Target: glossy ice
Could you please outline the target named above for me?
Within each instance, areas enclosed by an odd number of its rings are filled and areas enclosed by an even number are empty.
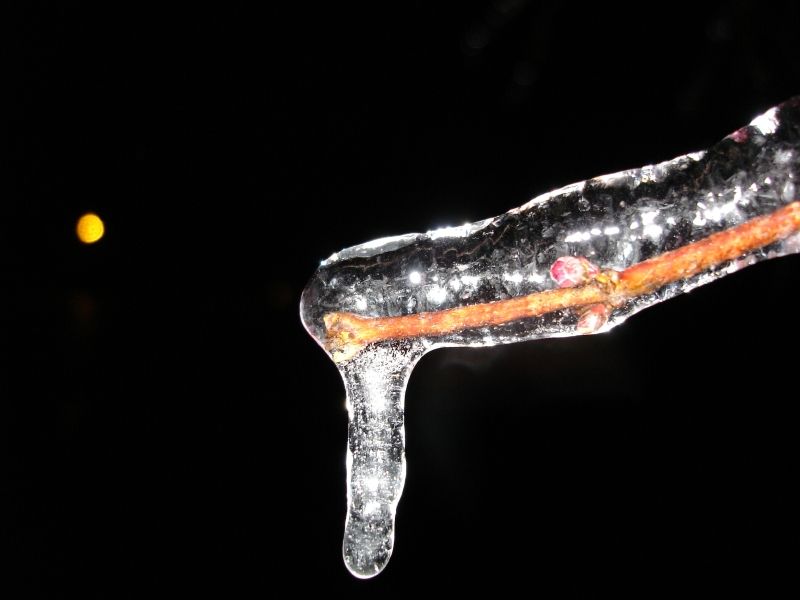
[[[796,188],[800,167],[800,99],[796,98],[764,113],[708,150],[689,154],[666,162],[587,180],[543,195],[500,216],[464,226],[383,239],[342,250],[323,262],[303,291],[300,314],[307,330],[335,361],[344,379],[350,415],[348,455],[348,510],[343,549],[346,566],[358,577],[370,577],[381,571],[391,555],[394,533],[394,514],[404,482],[403,400],[407,378],[420,356],[434,347],[463,345],[481,346],[607,330],[637,311],[764,259],[800,251],[800,235],[793,229],[762,246],[618,303],[582,311],[567,307],[529,317],[458,324],[463,313],[451,309],[481,305],[484,312],[506,300],[525,297],[557,287],[550,269],[564,269],[563,257],[578,257],[594,271],[621,272],[636,264],[689,245],[786,207],[797,200]],[[349,344],[350,332],[333,332],[342,313],[369,319],[415,315],[422,324],[448,313],[448,327],[421,328],[419,335],[393,334],[379,337],[392,324],[384,318],[373,321],[379,336],[365,345]]]

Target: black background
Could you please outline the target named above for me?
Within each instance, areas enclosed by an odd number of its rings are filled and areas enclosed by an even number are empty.
[[[798,549],[797,504],[797,257],[771,261],[646,311],[609,334],[476,350],[440,350],[423,359],[410,380],[406,404],[408,479],[399,509],[394,557],[383,574],[365,583],[351,578],[339,557],[345,506],[345,415],[342,384],[332,363],[302,329],[298,316],[299,293],[321,259],[346,246],[382,236],[463,223],[498,214],[554,187],[702,149],[800,89],[797,6],[749,1],[703,5],[663,3],[635,9],[574,3],[485,0],[448,3],[302,4],[256,8],[143,9],[73,4],[70,8],[24,4],[12,13],[7,125],[11,188],[2,201],[0,402],[5,450],[3,544],[14,554],[6,588],[22,582],[26,595],[126,598],[156,595],[268,594],[278,588],[361,594],[519,589],[546,597],[701,590],[712,594],[792,584]],[[105,218],[107,237],[92,247],[77,243],[73,224],[88,209]]]

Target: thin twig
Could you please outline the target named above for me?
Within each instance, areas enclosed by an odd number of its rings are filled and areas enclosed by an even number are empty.
[[[789,236],[800,229],[800,200],[783,207],[768,215],[755,218],[742,224],[636,264],[622,271],[610,270],[602,271],[585,284],[577,287],[554,289],[509,299],[396,317],[364,317],[344,312],[331,312],[322,317],[327,331],[326,345],[337,363],[348,360],[370,343],[392,339],[437,336],[476,328],[506,324],[521,319],[539,316],[558,310],[599,305],[615,308],[634,298],[654,291],[670,283],[691,277],[719,264],[736,258]]]

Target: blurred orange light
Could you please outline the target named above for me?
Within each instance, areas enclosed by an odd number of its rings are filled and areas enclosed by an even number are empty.
[[[76,233],[80,241],[86,244],[92,244],[98,241],[103,237],[105,229],[104,223],[99,216],[93,213],[87,213],[79,218],[76,227]]]

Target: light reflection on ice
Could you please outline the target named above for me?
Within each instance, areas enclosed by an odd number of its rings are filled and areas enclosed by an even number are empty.
[[[778,124],[776,108],[773,108],[760,115],[751,121],[750,125],[757,129],[764,135],[771,135],[776,131]]]
[[[797,198],[796,193],[795,184],[791,181],[787,181],[784,185],[782,192],[782,196],[783,200],[789,202],[793,201]]]
[[[503,273],[503,279],[517,284],[522,282],[523,278],[522,274],[518,272],[512,273]]]
[[[545,281],[545,277],[542,275],[538,273],[534,273],[528,276],[528,280],[533,283],[542,283]]]
[[[492,219],[486,219],[475,223],[466,223],[460,226],[443,227],[433,230],[427,232],[427,235],[433,240],[444,238],[460,238],[469,236],[487,225]]]
[[[439,285],[435,285],[428,291],[427,296],[428,300],[433,304],[437,305],[443,303],[447,298],[447,290]]]
[[[661,226],[653,224],[647,224],[643,229],[643,235],[657,240],[661,235],[663,230]]]

